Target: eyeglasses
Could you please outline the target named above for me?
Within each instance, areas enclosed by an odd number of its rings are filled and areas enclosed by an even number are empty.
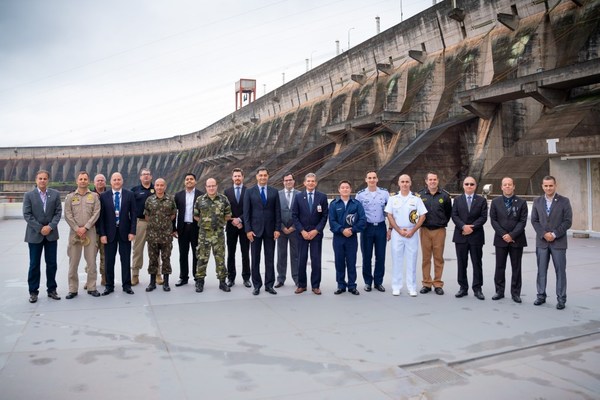
[[[475,183],[464,183],[464,186],[475,186]]]

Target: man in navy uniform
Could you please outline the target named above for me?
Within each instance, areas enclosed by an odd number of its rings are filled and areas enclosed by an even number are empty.
[[[364,210],[360,202],[349,197],[352,189],[350,182],[346,180],[342,180],[338,186],[340,197],[331,203],[329,209],[329,219],[330,229],[333,233],[333,245],[335,262],[337,289],[334,294],[339,295],[347,290],[354,295],[360,294],[356,287],[356,262],[358,246],[357,234],[365,229],[366,222],[366,218]],[[348,279],[346,282],[346,270]]]
[[[368,171],[365,179],[367,187],[357,193],[356,198],[362,205],[366,215],[366,227],[360,236],[362,259],[362,273],[365,284],[364,291],[371,292],[373,283],[376,290],[382,292],[386,291],[383,285],[385,270],[385,257],[387,240],[391,239],[391,231],[386,231],[385,214],[384,210],[389,198],[389,194],[387,190],[377,186],[378,180],[376,171]],[[373,270],[372,263],[373,250],[375,250],[375,263]]]

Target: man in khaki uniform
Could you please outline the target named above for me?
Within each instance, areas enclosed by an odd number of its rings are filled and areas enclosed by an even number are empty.
[[[106,285],[105,270],[105,253],[104,244],[100,242],[100,237],[101,236],[97,235],[96,247],[96,251],[100,254],[100,264],[98,265],[98,269],[101,275],[101,285]],[[94,179],[94,190],[91,191],[95,193],[99,196],[106,190],[106,177],[102,174],[97,174]],[[84,286],[84,290],[87,290],[87,282]],[[87,274],[87,265],[85,271]]]
[[[96,267],[96,242],[97,238],[95,224],[100,214],[100,206],[99,197],[89,190],[89,174],[83,170],[77,176],[77,190],[68,194],[65,200],[65,219],[70,228],[69,241],[67,252],[69,257],[69,265],[68,278],[69,292],[65,298],[71,299],[77,296],[79,282],[78,275],[78,268],[82,251],[87,264],[87,293],[98,298],[100,294],[96,289],[97,272]]]

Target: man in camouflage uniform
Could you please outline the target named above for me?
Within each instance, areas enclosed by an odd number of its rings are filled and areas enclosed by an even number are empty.
[[[169,280],[169,276],[172,272],[170,258],[172,250],[172,242],[175,230],[174,220],[177,212],[176,205],[173,196],[166,193],[166,183],[164,179],[160,178],[154,182],[155,195],[149,196],[145,203],[144,214],[147,224],[147,228],[146,239],[148,246],[149,265],[148,269],[151,279],[146,291],[149,292],[156,289],[157,277],[159,270],[159,256],[162,262],[163,286],[163,291],[170,291]]]
[[[218,187],[215,179],[210,178],[205,182],[206,194],[198,197],[194,206],[194,219],[198,221],[199,231],[198,239],[197,256],[198,262],[196,276],[196,292],[202,292],[204,288],[204,282],[211,249],[212,249],[215,260],[217,276],[220,282],[219,288],[226,292],[230,292],[230,288],[225,281],[227,277],[227,270],[225,264],[225,241],[224,228],[228,220],[231,219],[231,206],[226,196],[217,192]]]
[[[100,213],[100,204],[98,196],[91,192],[88,187],[89,183],[89,176],[87,172],[82,171],[78,173],[77,182],[77,190],[68,194],[65,200],[65,219],[70,228],[69,241],[67,252],[69,257],[69,269],[68,274],[69,292],[65,299],[71,299],[77,296],[79,283],[78,274],[78,268],[82,251],[87,264],[86,270],[87,276],[87,285],[88,294],[98,298],[100,294],[96,289],[96,281],[97,277],[96,266],[96,231],[95,224],[99,217]]]

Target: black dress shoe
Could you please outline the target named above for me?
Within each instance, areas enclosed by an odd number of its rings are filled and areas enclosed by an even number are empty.
[[[533,304],[536,306],[538,306],[544,304],[546,302],[545,299],[540,298],[536,298],[536,299]]]
[[[260,291],[260,289],[259,288],[255,288],[252,293],[252,294],[256,296],[257,295],[259,295]]]
[[[280,288],[284,286],[284,283],[282,282],[277,282],[274,287],[276,288]]]
[[[175,285],[176,287],[180,287],[181,286],[186,285],[188,284],[188,280],[186,280],[180,279]]]
[[[36,303],[38,299],[38,294],[32,293],[30,295],[29,302],[32,303]]]
[[[243,283],[246,288],[248,288],[252,287],[252,285],[249,280],[244,280]]]
[[[355,288],[351,289],[349,289],[348,292],[354,295],[360,295],[359,291]]]
[[[221,290],[225,292],[230,292],[231,290],[229,285],[224,281],[220,281],[219,288]]]
[[[59,300],[61,299],[60,295],[59,297],[56,291],[51,291],[53,292],[48,292],[48,297],[53,299],[55,300]]]
[[[558,304],[557,302],[556,309],[560,310],[563,310],[565,307],[565,303],[559,302]]]
[[[381,292],[385,292],[385,287],[384,289],[383,285],[379,284],[378,286],[377,284],[373,287],[375,287],[375,289]]]
[[[522,301],[519,295],[512,295],[512,300],[517,303],[522,303]]]
[[[124,292],[130,295],[133,295],[134,293],[134,291],[130,288],[127,288],[123,289]]]
[[[434,290],[437,295],[444,295],[444,291],[442,287],[436,287]]]
[[[455,294],[456,299],[457,298],[461,298],[467,296],[468,296],[468,291],[466,290],[458,290],[460,291]]]
[[[102,294],[102,296],[106,296],[114,292],[114,289],[105,289]]]
[[[74,292],[70,292],[64,297],[67,299],[72,299],[78,295],[78,293]]]
[[[429,293],[432,290],[431,287],[425,287],[425,286],[421,288],[420,293],[423,294]]]
[[[90,295],[94,297],[98,297],[102,295],[96,290],[92,290],[94,291],[88,291],[87,293]]]
[[[365,284],[364,289],[366,292],[370,292],[372,289],[371,285],[366,285]]]
[[[345,292],[347,290],[338,288],[334,293],[336,295],[338,295]]]
[[[499,300],[505,297],[504,294],[498,293],[496,293],[492,298],[492,300]],[[513,298],[514,300],[514,295]]]
[[[232,287],[235,285],[235,281],[229,280],[228,279],[226,285],[231,288]]]
[[[271,294],[276,295],[277,293],[274,288],[266,288],[265,291]]]
[[[481,300],[485,300],[485,297],[481,291],[476,291],[478,292],[474,292],[474,296],[478,299]]]

